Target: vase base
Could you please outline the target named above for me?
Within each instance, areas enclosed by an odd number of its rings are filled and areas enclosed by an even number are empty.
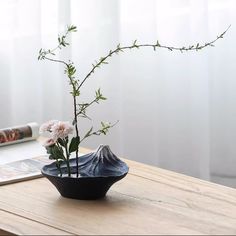
[[[60,171],[58,170],[56,161],[49,165],[44,166],[42,169],[42,173],[57,189],[63,197],[76,199],[83,200],[92,200],[99,199],[104,197],[111,186],[116,182],[120,180],[126,176],[128,172],[128,166],[122,161],[115,156],[110,150],[108,146],[100,146],[97,152],[84,155],[79,158],[79,164],[77,168],[76,158],[70,159],[70,163],[71,171],[69,177],[65,163],[62,163]],[[77,173],[80,175],[77,178]]]

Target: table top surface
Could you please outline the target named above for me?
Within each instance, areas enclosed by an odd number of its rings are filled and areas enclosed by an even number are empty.
[[[197,234],[236,234],[236,189],[230,188],[180,174],[162,169],[132,161],[124,160],[130,167],[129,174],[123,179],[112,186],[104,199],[93,201],[85,201],[69,199],[61,197],[54,186],[46,178],[41,178],[3,186],[0,187],[0,234],[8,233],[20,235],[32,234],[43,235],[59,235],[90,234],[108,235],[115,234],[186,234],[190,235]]]

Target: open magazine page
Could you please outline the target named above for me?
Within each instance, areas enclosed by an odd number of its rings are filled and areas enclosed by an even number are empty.
[[[20,143],[4,146],[0,146],[0,185],[4,185],[7,184],[26,180],[35,178],[42,177],[41,170],[43,166],[52,162],[52,160],[49,160],[45,149],[40,142],[35,140],[36,141],[31,141]],[[83,155],[80,152],[79,155]]]
[[[20,160],[0,165],[0,185],[8,184],[10,183],[17,182],[29,179],[37,178],[42,176],[41,171],[41,169],[44,165],[49,164],[53,161],[49,160],[47,155],[42,155],[44,156],[40,156],[29,159]]]
[[[43,137],[39,137],[39,127],[37,123],[33,122],[25,125],[14,127],[0,129],[0,185],[12,183],[35,178],[42,177],[41,169],[44,165],[52,163],[52,160],[49,160],[45,149],[42,145],[42,143],[45,139]]]
[[[0,185],[35,178],[41,176],[41,169],[43,165],[51,163],[52,161],[48,159],[45,149],[40,142],[35,139],[39,139],[39,127],[37,123],[33,122],[27,124],[15,127],[0,129]]]
[[[6,164],[12,162],[25,159],[29,159],[33,157],[41,156],[46,154],[46,150],[45,149],[40,142],[39,142],[35,140],[33,141],[29,141],[15,144],[4,146],[0,146],[0,165]]]

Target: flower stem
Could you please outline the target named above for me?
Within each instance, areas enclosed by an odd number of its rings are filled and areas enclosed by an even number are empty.
[[[59,161],[56,159],[56,164],[58,171],[59,169],[60,175],[61,177],[62,175],[62,171],[61,170]]]
[[[74,122],[76,133],[76,137],[79,137],[78,125],[77,112],[76,106],[77,102],[76,100],[76,96],[73,96],[74,110]],[[79,173],[79,160],[78,153],[78,149],[79,145],[76,150],[76,175],[78,179]]]
[[[68,174],[69,178],[71,176],[71,172],[70,163],[69,164],[70,158],[69,160],[70,155],[68,151],[68,144],[64,139],[63,142],[64,140],[64,145],[66,153],[66,162]]]

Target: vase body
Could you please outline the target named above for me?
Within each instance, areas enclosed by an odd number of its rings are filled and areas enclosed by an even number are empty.
[[[65,163],[61,165],[61,174],[57,167],[56,162],[46,165],[42,169],[42,173],[57,189],[63,197],[84,200],[93,200],[98,199],[104,197],[111,186],[116,182],[120,180],[126,176],[128,172],[128,166],[111,152],[108,146],[101,145],[96,152],[87,154],[79,157],[79,168],[78,170],[79,176],[76,175],[77,171],[76,159],[74,158],[70,160],[71,176],[68,176],[67,168]]]

